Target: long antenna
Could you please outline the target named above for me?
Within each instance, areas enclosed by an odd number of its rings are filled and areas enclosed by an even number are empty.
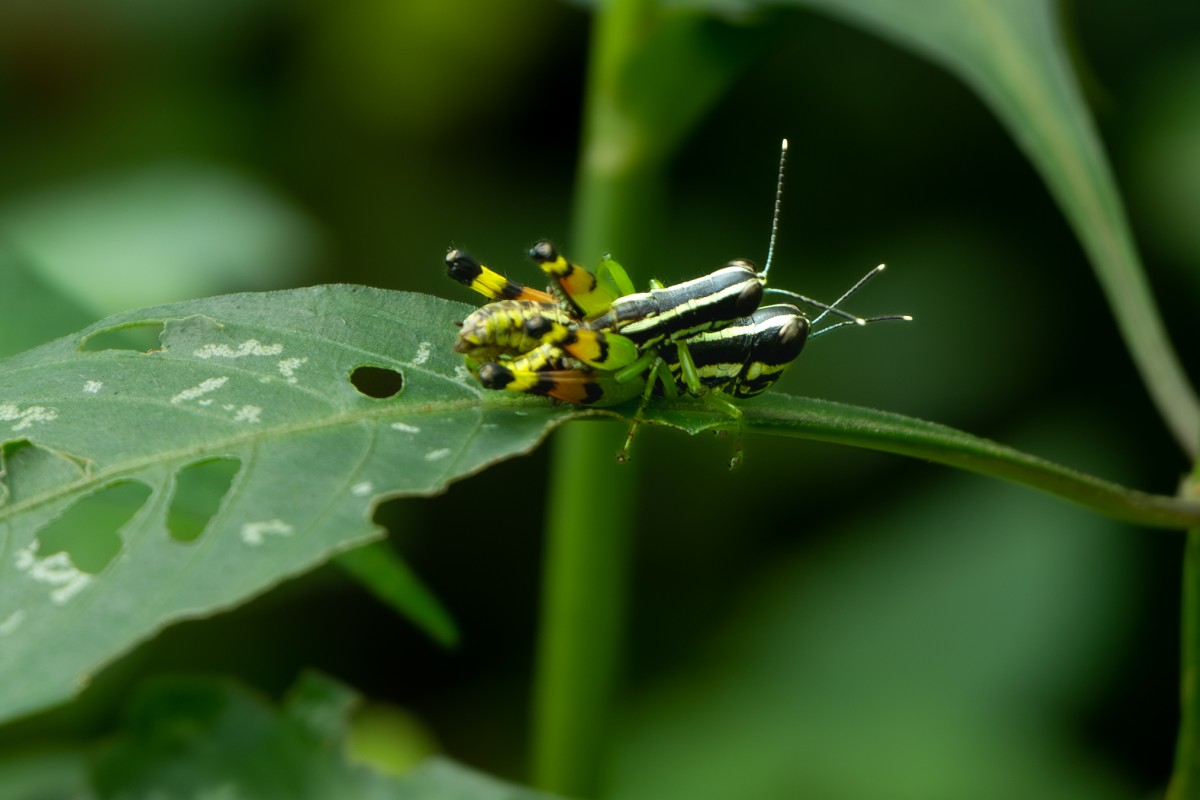
[[[869,282],[884,271],[885,265],[881,264],[868,272],[864,275],[811,322],[814,327],[829,313],[841,315],[842,313],[838,306],[861,289]],[[886,315],[866,318],[856,318],[832,324],[810,333],[810,338],[827,333],[833,330],[850,324],[863,325],[873,322],[890,321],[911,321],[912,317],[908,315]]]
[[[763,270],[758,277],[765,283],[772,261],[777,238],[781,207],[786,159],[788,147],[787,139],[785,137],[782,141],[775,201],[772,225],[766,262]]]
[[[840,304],[858,291],[870,281],[884,271],[885,265],[881,264],[868,272],[864,275],[835,301],[830,305],[830,309],[836,309]],[[828,309],[817,316],[812,322],[815,326],[830,311]],[[859,317],[857,324],[862,325],[867,322]]]
[[[816,319],[820,319],[829,313],[845,318],[847,324],[855,324],[860,325],[865,324],[866,320],[836,307],[837,303],[831,304],[826,304],[803,295],[789,290],[768,287],[763,291],[768,294],[778,294],[796,299],[816,308],[821,309],[822,313]]]
[[[839,306],[884,270],[885,266],[881,264],[861,278],[834,302],[828,305],[792,291],[767,287],[764,291],[769,294],[779,294],[795,298],[822,311],[812,320],[813,326],[830,314],[840,317],[844,320],[828,326],[818,331],[811,332],[810,337],[825,333],[846,325],[862,326],[870,322],[894,320],[911,321],[911,315],[891,315],[863,318],[842,310]],[[758,275],[759,280],[765,285],[773,259],[777,238],[781,209],[788,143],[785,137],[782,141],[773,218],[767,256],[764,268]]]
[[[913,317],[910,315],[884,315],[862,319],[862,324],[886,321],[912,321]],[[842,321],[825,327],[810,333],[808,338],[811,339],[847,325],[856,324],[849,321]]]

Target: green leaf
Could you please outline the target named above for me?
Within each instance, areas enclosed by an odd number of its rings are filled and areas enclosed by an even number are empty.
[[[370,517],[382,498],[432,494],[500,459],[532,449],[554,424],[579,411],[532,400],[484,394],[450,348],[454,327],[470,307],[430,297],[351,286],[329,286],[286,292],[232,295],[118,314],[74,335],[0,363],[0,675],[0,720],[41,708],[76,693],[99,667],[171,622],[221,611],[327,559],[383,535]],[[179,474],[214,458],[237,467],[219,502],[209,497],[195,507],[212,516],[179,533],[167,523],[197,513],[176,492]],[[134,326],[161,325],[161,347],[151,350],[89,349]],[[363,365],[404,381],[396,395],[380,398],[364,395],[351,380]],[[106,511],[121,500],[132,501],[124,514]]]
[[[747,430],[855,446],[920,458],[1034,487],[1111,516],[1141,525],[1184,529],[1200,522],[1200,503],[1134,490],[976,436],[942,425],[884,411],[777,393],[769,393],[743,406],[743,418]],[[694,434],[706,430],[730,429],[730,418],[700,404],[683,402],[661,404],[647,411],[647,418]]]
[[[470,307],[436,298],[352,286],[329,286],[283,292],[226,296],[119,314],[71,336],[0,363],[0,675],[0,720],[68,698],[101,666],[174,620],[216,613],[383,533],[370,519],[380,498],[430,494],[503,458],[531,450],[558,422],[595,412],[480,389],[452,351],[453,325]],[[773,395],[744,406],[750,429],[827,440],[926,458],[1032,485],[1119,517],[1146,524],[1180,527],[1200,519],[1198,504],[1136,492],[932,423],[814,400]],[[700,403],[682,401],[650,408],[648,416],[692,432],[730,426],[731,420]],[[410,581],[402,607],[436,636],[453,630],[427,594]],[[149,351],[95,348],[116,333],[150,324],[161,327],[161,346]]]
[[[378,598],[412,621],[439,643],[450,646],[458,642],[459,634],[452,617],[405,563],[384,543],[378,542],[343,553],[336,557],[336,562]]]
[[[403,777],[386,776],[347,759],[344,752],[349,712],[357,703],[357,695],[335,682],[317,674],[303,675],[279,711],[234,684],[210,678],[160,679],[146,686],[132,704],[123,735],[97,755],[93,772],[101,796],[174,798],[223,797],[300,800],[364,800],[400,798],[415,800],[535,800],[548,797],[505,784],[442,759],[429,760]]]
[[[0,233],[30,259],[42,277],[96,314],[172,300],[298,282],[315,261],[321,242],[311,223],[274,191],[250,177],[214,164],[165,161],[44,190],[12,201],[0,210]]]
[[[1110,303],[1120,331],[1164,420],[1185,452],[1194,457],[1200,444],[1200,405],[1166,333],[1133,242],[1125,212],[1100,141],[1071,68],[1056,16],[1058,4],[1045,0],[791,0],[788,4],[815,8],[886,37],[942,65],[970,86],[1001,120],[1038,171],[1063,210],[1084,247]]]
[[[0,247],[0,298],[4,299],[4,311],[0,316],[0,357],[10,356],[77,329],[89,323],[95,315],[89,314],[48,285],[26,262],[6,247]]]

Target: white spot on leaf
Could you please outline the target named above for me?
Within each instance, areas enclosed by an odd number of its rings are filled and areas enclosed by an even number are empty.
[[[0,404],[0,421],[7,422],[16,422],[11,428],[12,431],[19,431],[27,429],[35,423],[42,423],[51,421],[57,418],[58,412],[54,409],[36,405],[21,409],[16,404]]]
[[[14,557],[15,566],[19,571],[24,572],[33,580],[55,587],[49,596],[54,605],[64,605],[87,586],[93,580],[91,576],[79,570],[72,564],[66,552],[59,552],[42,559],[36,558],[36,544],[32,544],[15,552]]]
[[[258,423],[261,421],[260,416],[262,411],[261,407],[253,405],[243,405],[237,411],[234,417],[234,422],[243,422]]]
[[[201,359],[220,358],[239,358],[251,356],[272,356],[279,355],[283,350],[283,344],[273,344],[265,345],[254,339],[250,339],[243,342],[235,348],[222,344],[211,344],[202,346],[193,352],[194,356]]]
[[[464,366],[460,364],[455,367],[454,370],[455,377],[460,381],[473,383],[470,371]]]
[[[94,394],[98,394],[103,387],[103,383],[101,381],[89,380],[85,384],[83,390],[85,393]]]
[[[426,461],[434,461],[439,460],[449,455],[452,451],[448,448],[440,448],[427,452],[424,457]]]
[[[401,422],[394,422],[390,426],[396,430],[407,433],[414,434],[420,433],[420,428]]]
[[[252,546],[258,546],[264,543],[266,535],[289,536],[295,531],[290,524],[276,518],[271,520],[244,523],[241,528],[241,537],[245,544]]]
[[[373,483],[369,481],[362,481],[352,486],[350,490],[351,494],[355,496],[367,496],[373,491],[374,487]]]
[[[422,341],[419,345],[416,353],[413,358],[411,363],[415,366],[419,366],[425,363],[428,359],[432,352],[432,343],[428,341]]]
[[[301,358],[290,358],[281,360],[277,365],[281,374],[289,384],[295,384],[298,380],[295,375],[296,370],[308,361],[307,357]]]
[[[220,388],[229,380],[227,376],[206,379],[196,386],[182,391],[171,398],[170,403],[177,404],[190,400],[197,399],[207,394]]]

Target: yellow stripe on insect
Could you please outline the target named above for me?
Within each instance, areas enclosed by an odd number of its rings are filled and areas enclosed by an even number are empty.
[[[526,300],[545,303],[557,303],[556,298],[545,292],[527,287],[511,280],[490,269],[462,250],[452,249],[447,252],[445,260],[450,278],[493,300]]]
[[[567,304],[576,309],[581,317],[589,317],[603,313],[617,296],[600,283],[595,274],[566,260],[548,240],[541,240],[530,250],[529,255],[561,291],[561,299]]]
[[[558,304],[524,300],[500,300],[485,305],[470,314],[462,323],[454,350],[477,360],[494,360],[501,356],[517,356],[531,351],[542,343],[541,338],[528,332],[527,327],[532,319],[546,319],[554,323],[565,324],[571,322],[571,317]]]
[[[542,316],[529,319],[524,328],[529,338],[560,348],[574,358],[590,366],[610,371],[614,371],[635,361],[641,354],[638,345],[631,340],[618,334],[578,327],[572,324]]]

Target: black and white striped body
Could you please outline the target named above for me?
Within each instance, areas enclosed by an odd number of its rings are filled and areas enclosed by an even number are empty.
[[[765,391],[778,380],[803,349],[810,331],[810,323],[797,307],[789,304],[777,304],[758,308],[752,315],[736,320],[724,329],[699,334],[687,340],[687,346],[703,390],[721,392],[736,398],[753,397]],[[696,394],[683,377],[676,347],[663,347],[662,356],[670,370],[679,392]]]
[[[717,330],[753,313],[763,296],[763,281],[751,261],[736,260],[713,272],[679,284],[628,295],[615,299],[605,313],[583,324],[587,328],[620,333],[644,349],[666,341],[678,341],[703,332]]]

